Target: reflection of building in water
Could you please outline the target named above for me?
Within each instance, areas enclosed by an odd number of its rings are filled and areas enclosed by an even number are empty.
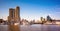
[[[10,8],[9,11],[8,21],[11,23],[12,22],[19,22],[20,20],[20,10],[18,6],[17,5],[16,9]]]

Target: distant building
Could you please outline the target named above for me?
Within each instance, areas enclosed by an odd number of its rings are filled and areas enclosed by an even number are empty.
[[[0,19],[0,25],[6,25],[7,23],[8,22],[2,19]]]
[[[51,21],[52,23],[52,20],[50,16],[48,14],[47,19],[47,21]]]
[[[42,16],[40,20],[43,21],[43,17]]]
[[[3,19],[0,19],[0,23],[4,22],[3,21]]]
[[[29,25],[29,24],[28,20],[24,19],[23,18],[21,24],[24,25]]]

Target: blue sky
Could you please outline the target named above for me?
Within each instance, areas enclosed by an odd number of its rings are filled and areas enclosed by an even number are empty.
[[[60,0],[0,0],[0,20],[2,18],[6,20],[8,15],[9,15],[9,8],[15,8],[17,6],[21,7],[20,8],[20,14],[21,18],[28,19],[26,20],[31,20],[35,19],[36,20],[41,18],[39,17],[44,17],[45,19],[47,15],[50,15],[51,18],[56,19],[60,19]]]

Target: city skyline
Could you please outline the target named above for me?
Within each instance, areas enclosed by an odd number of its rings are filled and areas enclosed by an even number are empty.
[[[44,17],[45,19],[47,15],[48,17],[48,15],[54,19],[60,19],[60,14],[59,16],[60,12],[60,0],[17,0],[19,1],[15,0],[16,1],[12,0],[5,0],[7,1],[3,0],[5,1],[1,0],[0,1],[0,5],[1,3],[0,8],[0,20],[2,18],[6,20],[8,16],[9,12],[8,13],[10,7],[11,8],[16,8],[14,7],[18,6],[22,9],[20,9],[20,14],[21,18],[28,19],[26,20],[30,20],[37,19],[35,20],[40,19],[40,17]]]

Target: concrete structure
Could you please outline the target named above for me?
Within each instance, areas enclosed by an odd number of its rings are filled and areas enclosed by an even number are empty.
[[[20,9],[17,5],[16,9],[10,8],[9,11],[8,22],[19,22],[20,20]]]
[[[9,14],[8,19],[10,21],[14,20],[15,14],[14,16],[15,12],[15,9],[10,8],[9,10]]]
[[[15,20],[16,22],[20,21],[20,8],[17,6],[15,10]]]

